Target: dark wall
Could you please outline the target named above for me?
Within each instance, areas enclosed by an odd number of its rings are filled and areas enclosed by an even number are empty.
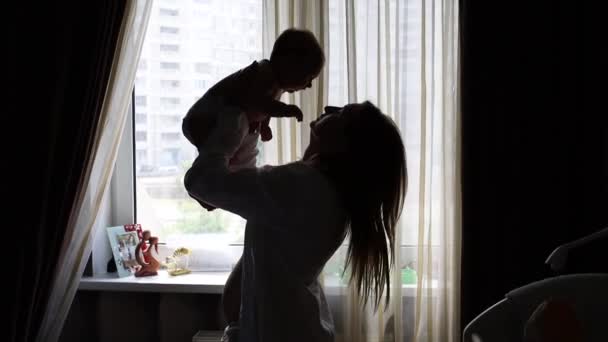
[[[3,144],[3,173],[5,181],[2,191],[11,208],[3,211],[16,229],[10,229],[6,254],[12,257],[4,271],[12,276],[4,280],[8,287],[6,307],[11,316],[3,336],[8,341],[34,341],[42,324],[63,242],[73,217],[72,213],[81,196],[87,166],[91,160],[95,137],[122,21],[125,13],[126,0],[88,2],[9,2],[3,10],[6,14],[3,22],[8,24],[4,30],[3,55],[5,59],[2,75],[7,95],[2,107],[3,136],[7,139]]]
[[[593,14],[602,12],[583,2],[567,1],[519,1],[515,2],[471,1],[461,1],[463,150],[463,240],[462,279],[462,322],[463,326],[486,308],[504,297],[509,290],[551,275],[544,261],[555,247],[608,226],[608,128],[604,74],[608,59],[598,51],[606,44],[605,31]],[[603,258],[606,267],[608,258],[608,243],[604,250],[598,249],[595,256]],[[590,258],[582,264],[589,266]]]
[[[78,291],[72,304],[59,341],[64,342],[86,341],[91,342],[158,342],[191,341],[193,336],[200,330],[213,331],[221,331],[226,324],[220,313],[220,294],[163,293],[141,292],[95,291]]]

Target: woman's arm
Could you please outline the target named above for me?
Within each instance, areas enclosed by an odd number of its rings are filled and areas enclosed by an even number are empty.
[[[242,256],[236,264],[226,282],[222,296],[222,304],[225,318],[228,324],[238,322],[241,302],[241,290],[242,268]]]
[[[273,168],[262,168],[248,167],[235,170],[229,166],[230,159],[236,156],[240,146],[245,146],[252,143],[250,140],[248,118],[235,107],[225,107],[225,110],[218,114],[216,124],[205,143],[199,148],[199,155],[185,175],[184,184],[189,194],[198,200],[240,215],[246,219],[259,218],[275,222],[280,218],[281,212],[270,194],[267,181],[273,177]],[[255,164],[255,157],[251,160],[251,153],[241,157],[246,163]]]

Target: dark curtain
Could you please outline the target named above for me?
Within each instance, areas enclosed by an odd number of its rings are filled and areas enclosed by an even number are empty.
[[[605,70],[608,60],[602,51],[606,41],[603,18],[594,17],[604,12],[583,1],[526,1],[506,2],[461,0],[461,7],[463,166],[462,323],[463,327],[484,310],[501,299],[510,290],[554,274],[544,262],[554,248],[608,226],[608,117]],[[608,240],[574,268],[570,272],[597,271],[608,268]]]
[[[83,176],[91,155],[93,137],[98,125],[101,107],[107,85],[119,31],[125,10],[125,1],[67,1],[63,2],[34,2],[9,8],[3,13],[10,24],[8,39],[9,47],[6,51],[8,80],[5,85],[11,97],[9,103],[10,125],[3,126],[5,134],[15,134],[14,145],[6,145],[7,149],[15,153],[10,163],[15,172],[11,173],[11,212],[22,212],[17,218],[19,225],[9,227],[18,232],[9,245],[10,262],[8,266],[8,309],[10,317],[7,335],[9,341],[34,341],[40,326],[50,293],[50,288],[71,210],[83,186]]]

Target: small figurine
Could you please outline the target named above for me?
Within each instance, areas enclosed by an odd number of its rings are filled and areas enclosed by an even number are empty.
[[[138,263],[142,266],[139,270],[135,272],[135,277],[140,277],[157,275],[160,265],[158,250],[158,238],[151,235],[150,231],[147,230],[143,232],[143,238],[137,246],[135,252]]]

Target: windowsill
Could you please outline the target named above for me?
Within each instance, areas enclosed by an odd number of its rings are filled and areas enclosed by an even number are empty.
[[[160,270],[156,276],[138,277],[132,276],[119,278],[116,274],[102,274],[91,277],[82,277],[79,286],[79,290],[100,291],[148,292],[167,293],[190,293],[213,294],[221,294],[230,272],[193,272],[189,274],[174,276],[169,275],[166,270]]]
[[[169,275],[166,270],[160,270],[158,276],[138,277],[131,276],[120,278],[113,274],[103,274],[90,277],[82,277],[79,286],[79,290],[92,291],[111,291],[134,292],[177,293],[221,294],[230,272],[193,272],[189,274],[174,276]],[[337,278],[330,277],[326,279],[324,288],[327,295],[339,295],[345,293],[346,285],[339,282]],[[403,284],[401,294],[405,297],[415,297],[417,292],[416,284]],[[432,285],[433,289],[437,287],[437,282],[433,280]]]

